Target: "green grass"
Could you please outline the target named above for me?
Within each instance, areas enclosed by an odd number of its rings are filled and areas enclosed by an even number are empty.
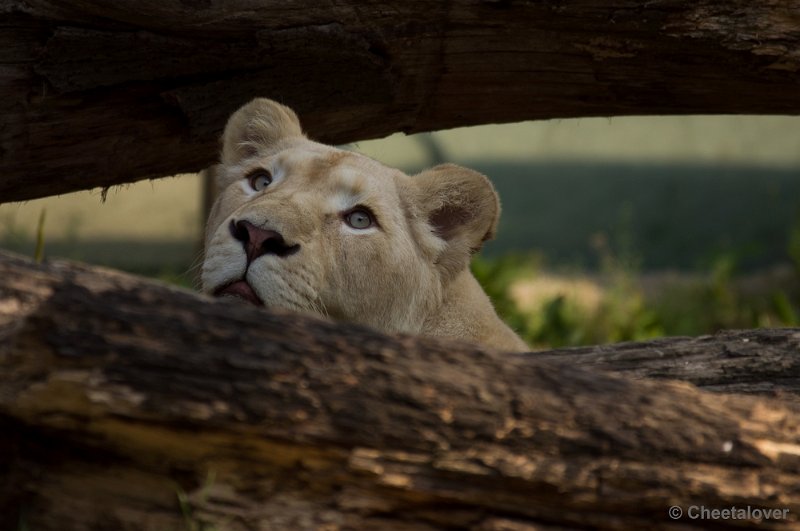
[[[495,258],[482,256],[475,258],[472,269],[494,302],[499,314],[532,346],[539,348],[586,345],[648,339],[664,336],[692,336],[713,333],[723,329],[792,326],[800,326],[800,268],[785,267],[747,274],[738,273],[735,259],[729,255],[719,255],[710,271],[703,274],[672,275],[654,280],[636,268],[635,261],[621,258],[605,248],[600,255],[601,270],[590,275],[591,280],[602,287],[602,299],[596,307],[581,303],[580,297],[558,294],[539,298],[532,307],[523,308],[510,296],[515,283],[548,275],[541,269],[542,259],[511,255]]]
[[[216,531],[220,528],[215,524],[211,523],[205,521],[197,515],[192,498],[181,486],[175,486],[177,500],[185,527],[185,531]],[[216,473],[212,470],[210,470],[200,490],[196,495],[196,501],[202,504],[207,500],[210,489],[213,487],[216,480]]]

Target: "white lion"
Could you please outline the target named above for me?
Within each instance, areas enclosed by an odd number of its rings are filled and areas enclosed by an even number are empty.
[[[362,155],[317,143],[305,138],[294,111],[268,99],[256,99],[238,110],[229,120],[224,131],[221,163],[217,168],[218,196],[208,220],[202,282],[204,291],[218,296],[234,295],[254,304],[310,312],[371,326],[387,333],[409,333],[463,339],[506,350],[527,351],[527,346],[497,315],[491,303],[469,270],[470,257],[495,232],[499,215],[499,201],[491,182],[480,173],[454,165],[441,165],[411,177]]]

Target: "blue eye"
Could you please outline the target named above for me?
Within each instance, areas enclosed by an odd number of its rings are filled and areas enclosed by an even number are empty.
[[[372,226],[374,222],[370,213],[363,209],[356,209],[345,215],[345,222],[351,227],[355,229],[366,229]]]
[[[267,187],[267,186],[273,182],[273,178],[269,171],[263,169],[259,169],[252,172],[247,176],[248,182],[251,188],[255,191],[261,191]]]

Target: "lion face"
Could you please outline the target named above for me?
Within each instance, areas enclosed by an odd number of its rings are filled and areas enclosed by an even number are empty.
[[[222,164],[216,170],[220,193],[209,218],[206,234],[206,252],[202,272],[203,291],[218,296],[236,296],[254,304],[314,313],[369,325],[388,332],[421,332],[426,318],[440,305],[448,281],[468,266],[470,254],[494,232],[499,208],[496,195],[488,180],[478,173],[449,164],[412,177],[358,154],[317,143],[304,137],[294,112],[270,100],[258,99],[233,114],[223,136]]]

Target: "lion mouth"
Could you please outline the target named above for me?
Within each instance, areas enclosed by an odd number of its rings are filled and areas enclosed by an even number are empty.
[[[242,299],[256,306],[264,306],[263,302],[256,294],[247,281],[243,280],[238,280],[223,286],[214,291],[214,296],[219,297],[234,297]]]

